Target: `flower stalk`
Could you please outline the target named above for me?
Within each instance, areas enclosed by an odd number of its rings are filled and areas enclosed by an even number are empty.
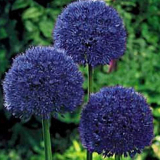
[[[89,102],[90,94],[91,94],[93,90],[93,85],[92,87],[93,83],[93,71],[92,66],[88,64],[88,100]],[[88,150],[87,152],[87,160],[92,160],[92,152],[91,154]]]
[[[43,134],[44,143],[45,153],[45,160],[52,160],[52,156],[51,145],[51,141],[49,127],[49,120],[47,119],[42,119]]]
[[[122,158],[118,155],[115,155],[115,160],[120,160]]]

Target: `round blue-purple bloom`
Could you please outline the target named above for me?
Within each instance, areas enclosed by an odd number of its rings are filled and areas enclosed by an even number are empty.
[[[55,41],[55,47],[65,49],[68,55],[72,56],[75,62],[79,63],[84,65],[89,64],[93,67],[100,65],[108,64],[111,60],[120,58],[124,53],[125,49],[126,37],[126,32],[122,20],[116,10],[111,7],[106,5],[104,1],[97,1],[90,0],[86,1],[80,1],[74,2],[68,5],[61,14],[58,18],[53,32],[53,36]]]
[[[51,47],[33,47],[28,49],[25,54],[20,55],[15,58],[13,64],[11,68],[6,75],[3,84],[5,102],[5,106],[7,110],[17,117],[23,118],[27,118],[33,115],[39,116],[45,118],[50,118],[51,114],[62,113],[68,111],[73,111],[77,106],[81,104],[83,95],[83,90],[82,86],[83,80],[82,74],[78,70],[78,66],[73,62],[72,58],[68,56],[64,53],[60,53],[60,52]]]
[[[140,153],[143,150],[145,146],[149,146],[151,144],[153,137],[153,119],[150,108],[146,102],[145,98],[141,94],[137,93],[134,89],[130,88],[124,88],[120,86],[114,87],[107,87],[100,90],[100,92],[91,95],[88,104],[84,108],[82,112],[80,124],[80,129],[79,127],[82,143],[87,150],[91,152],[96,152],[105,156],[109,157],[114,155],[122,155],[126,156],[130,155],[132,158],[136,153]]]

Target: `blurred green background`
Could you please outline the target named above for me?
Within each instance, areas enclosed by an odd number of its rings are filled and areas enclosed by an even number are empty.
[[[98,91],[101,87],[115,85],[119,84],[128,87],[133,87],[144,95],[152,108],[154,117],[154,129],[155,137],[151,147],[146,148],[144,152],[135,158],[137,160],[160,160],[160,0],[116,0],[114,1],[108,0],[105,2],[117,9],[124,21],[128,34],[127,43],[126,45],[127,49],[125,54],[118,62],[117,68],[112,72],[108,74],[108,66],[97,67],[94,72],[94,91]],[[36,45],[53,45],[52,32],[57,16],[67,4],[71,2],[71,0],[0,0],[0,79],[3,80],[4,74],[8,69],[17,53],[24,52],[26,48]],[[11,116],[3,107],[3,99],[2,86],[0,86],[0,160],[44,160],[44,155],[41,128],[41,120],[33,116],[30,120],[22,121]],[[79,108],[74,114],[66,114],[64,118],[59,116],[59,118],[57,119],[52,118],[52,123],[51,130],[53,151],[55,160],[85,160],[85,151],[82,147],[79,138],[78,129],[78,125],[81,109]],[[87,94],[87,75],[86,68],[80,67],[81,70],[84,74],[85,78],[84,89]],[[99,160],[104,159],[100,155],[94,154],[94,160]]]

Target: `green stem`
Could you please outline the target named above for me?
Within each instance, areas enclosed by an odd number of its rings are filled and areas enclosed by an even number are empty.
[[[91,65],[88,65],[88,100],[89,102],[90,95],[92,92],[93,87],[92,89],[93,85],[92,87],[93,81],[93,76],[92,78],[93,74],[93,70]],[[87,151],[87,160],[92,160],[92,153],[91,153]]]
[[[87,160],[92,160],[92,153],[91,153],[87,151]]]
[[[90,95],[93,91],[93,87],[92,89],[93,85],[92,87],[93,81],[93,71],[92,66],[88,65],[88,100],[89,102]]]
[[[51,145],[50,133],[49,128],[49,120],[47,119],[42,119],[43,133],[44,144],[45,150],[45,160],[52,160],[52,156]]]
[[[120,156],[116,155],[115,158],[115,160],[120,160],[122,158]]]

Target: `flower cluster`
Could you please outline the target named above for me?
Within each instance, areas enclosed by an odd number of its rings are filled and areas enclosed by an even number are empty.
[[[86,65],[88,63],[93,67],[99,65],[109,64],[111,60],[120,58],[124,53],[125,49],[126,37],[126,32],[122,20],[116,10],[111,7],[106,5],[104,1],[96,1],[90,0],[88,1],[80,1],[74,2],[68,5],[64,10],[57,20],[55,28],[53,32],[53,36],[55,41],[55,47],[65,49],[67,54],[73,57],[74,61],[78,63]]]
[[[78,71],[78,67],[74,62],[85,65],[88,64],[93,67],[113,63],[125,53],[126,33],[122,20],[116,10],[111,7],[106,5],[104,1],[98,0],[79,0],[68,5],[58,18],[53,33],[54,42],[54,47],[33,47],[27,50],[26,53],[20,55],[15,58],[12,66],[6,74],[3,85],[5,104],[6,109],[11,112],[14,116],[22,118],[27,118],[33,115],[39,116],[44,119],[48,119],[52,114],[56,115],[57,113],[72,112],[77,106],[81,104],[84,92],[82,87],[83,81],[82,74]],[[121,155],[133,157],[136,153],[140,153],[145,147],[150,145],[153,138],[153,118],[149,107],[144,97],[140,94],[136,92],[131,88],[124,88],[120,86],[102,88],[99,93],[91,94],[89,101],[82,111],[79,129],[82,143],[89,152],[96,152],[108,157],[115,155],[121,156]]]
[[[100,154],[103,153],[103,155],[109,157],[114,155],[122,155],[126,156],[129,154],[132,158],[136,153],[140,153],[143,150],[145,146],[150,146],[153,136],[153,118],[150,109],[143,96],[136,92],[131,88],[124,88],[120,86],[110,87],[101,89],[99,93],[92,94],[88,103],[85,107],[82,112],[80,126],[80,134],[82,142],[85,147],[88,151],[92,152],[96,152]]]
[[[70,57],[58,51],[51,47],[34,47],[27,50],[25,54],[20,55],[15,58],[13,64],[11,68],[6,75],[3,83],[3,87],[5,96],[5,105],[6,109],[10,111],[14,115],[18,117],[29,117],[33,114],[44,118],[49,118],[52,113],[62,113],[66,111],[72,111],[81,103],[83,95],[82,82],[83,84],[83,78],[81,74],[78,70],[77,66]]]

